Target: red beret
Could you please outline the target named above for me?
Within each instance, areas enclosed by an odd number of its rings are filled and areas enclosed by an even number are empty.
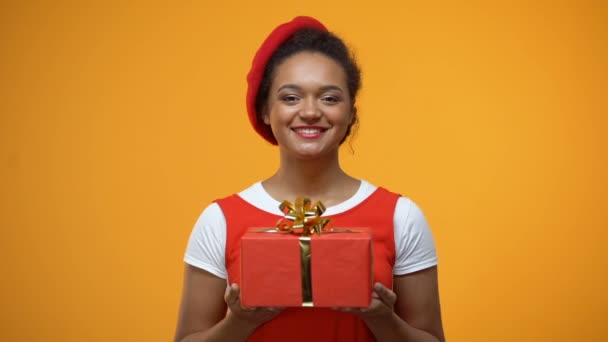
[[[300,16],[275,28],[261,45],[254,57],[251,68],[247,76],[248,87],[246,101],[247,108],[249,119],[256,132],[273,145],[278,145],[269,126],[258,122],[256,112],[256,100],[258,92],[265,70],[267,63],[278,47],[283,43],[296,31],[303,28],[309,28],[316,29],[320,31],[327,31],[326,27],[316,19],[304,16]]]

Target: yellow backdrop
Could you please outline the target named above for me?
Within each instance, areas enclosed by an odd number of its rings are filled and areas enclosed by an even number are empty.
[[[0,5],[0,134],[1,223],[0,341],[169,341],[173,335],[182,280],[182,258],[191,228],[203,208],[216,198],[231,194],[271,174],[277,165],[277,151],[257,137],[250,128],[245,115],[245,76],[256,48],[274,26],[300,14],[316,16],[351,44],[364,70],[364,85],[360,101],[361,127],[351,149],[343,149],[343,165],[352,174],[412,198],[424,209],[436,239],[440,261],[440,286],[446,336],[453,341],[603,341],[608,332],[607,260],[608,196],[608,118],[608,10],[604,1],[465,3],[460,2],[374,1],[361,6],[346,0],[308,2],[260,1],[130,2],[3,1]]]

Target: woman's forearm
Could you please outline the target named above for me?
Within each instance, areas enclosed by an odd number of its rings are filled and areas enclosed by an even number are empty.
[[[428,332],[416,328],[410,325],[393,312],[391,319],[385,319],[373,318],[365,319],[366,324],[378,342],[391,342],[395,341],[416,342],[444,342],[444,340],[434,336]]]
[[[178,342],[199,342],[232,341],[246,341],[251,334],[258,328],[253,324],[240,320],[233,315],[229,314],[223,320],[219,322],[211,328],[203,332],[199,332],[188,335],[180,340]]]

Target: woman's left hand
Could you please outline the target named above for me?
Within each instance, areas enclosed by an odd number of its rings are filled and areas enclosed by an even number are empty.
[[[372,294],[372,299],[369,307],[365,308],[339,308],[338,310],[355,313],[365,320],[372,320],[385,318],[389,318],[393,315],[394,307],[397,298],[395,293],[377,281],[374,286]]]

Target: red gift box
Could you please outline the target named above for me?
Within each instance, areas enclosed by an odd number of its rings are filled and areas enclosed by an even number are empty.
[[[248,232],[241,239],[241,302],[244,307],[293,307],[304,306],[327,307],[366,307],[370,306],[373,280],[372,261],[372,239],[370,232],[331,232],[304,237],[294,234],[259,232]]]

